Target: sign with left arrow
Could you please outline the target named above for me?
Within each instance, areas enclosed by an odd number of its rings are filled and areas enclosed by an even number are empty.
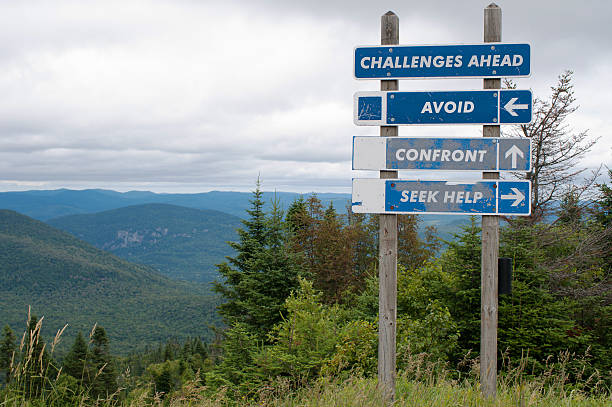
[[[358,125],[371,125],[375,126],[396,125],[432,125],[455,124],[520,124],[529,123],[532,119],[532,93],[528,90],[510,90],[444,91],[419,91],[401,92],[395,91],[357,92],[354,96],[354,123]]]
[[[352,211],[356,213],[401,214],[445,214],[529,216],[531,212],[531,181],[502,181],[496,180],[468,182],[433,181],[411,181],[391,179],[353,179],[352,198]]]
[[[436,170],[459,171],[523,171],[527,172],[531,170],[530,138],[415,138],[393,137],[373,137],[355,136],[353,140],[353,170]]]

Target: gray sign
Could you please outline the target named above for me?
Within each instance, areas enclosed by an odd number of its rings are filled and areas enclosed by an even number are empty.
[[[377,170],[381,169],[396,170],[436,170],[459,171],[530,171],[531,167],[530,152],[530,139],[524,138],[423,138],[412,138],[390,137],[386,138],[370,137],[354,137],[353,169],[364,170]]]

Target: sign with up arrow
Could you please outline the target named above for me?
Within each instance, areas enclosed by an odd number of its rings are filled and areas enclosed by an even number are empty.
[[[456,124],[520,124],[529,123],[532,119],[532,93],[528,90],[510,90],[443,91],[420,91],[400,92],[396,91],[358,92],[354,94],[354,123],[358,125],[370,125],[374,126],[393,125],[433,125]]]
[[[415,138],[393,137],[371,137],[355,136],[353,140],[353,170],[436,170],[459,171],[531,171],[530,138]]]
[[[531,212],[531,181],[500,181],[496,180],[468,182],[432,181],[412,181],[392,179],[353,179],[352,192],[352,211],[356,213],[401,214],[443,214],[498,215],[528,216]]]

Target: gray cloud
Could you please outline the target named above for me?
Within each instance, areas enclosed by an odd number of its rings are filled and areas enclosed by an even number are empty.
[[[468,43],[481,41],[483,3],[474,1],[418,3],[392,0],[384,5],[363,1],[226,1],[110,1],[83,2],[60,0],[47,5],[33,0],[0,4],[0,150],[0,190],[65,186],[163,190],[250,189],[260,173],[267,189],[348,191],[351,177],[351,141],[353,135],[377,135],[377,128],[358,128],[352,124],[352,92],[378,89],[377,81],[354,81],[351,71],[353,46],[378,43],[380,15],[392,8],[401,18],[401,43]],[[576,130],[589,129],[593,135],[607,135],[612,125],[608,112],[610,80],[607,73],[612,69],[611,29],[606,20],[612,8],[608,2],[590,2],[590,8],[570,2],[532,2],[522,1],[499,1],[504,13],[503,40],[532,43],[533,76],[517,81],[520,87],[528,87],[545,97],[558,74],[568,68],[576,70],[576,94],[581,107],[570,123]],[[400,89],[474,89],[483,86],[479,80],[402,81]],[[479,136],[479,126],[399,129],[401,135],[445,136],[450,135]],[[583,165],[590,166],[612,162],[612,140],[605,136]]]

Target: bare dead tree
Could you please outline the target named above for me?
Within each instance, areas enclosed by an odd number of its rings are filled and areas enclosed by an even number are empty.
[[[576,298],[604,295],[611,286],[609,270],[597,277],[593,277],[595,271],[607,266],[601,261],[610,255],[611,226],[596,227],[583,218],[598,198],[597,180],[601,174],[602,167],[586,172],[587,168],[580,168],[580,161],[600,139],[589,134],[587,130],[576,132],[568,123],[568,117],[578,109],[574,95],[572,71],[566,71],[558,77],[557,85],[551,87],[551,95],[546,99],[534,98],[532,123],[514,127],[507,135],[530,138],[532,142],[532,171],[526,174],[526,178],[532,180],[532,216],[528,219],[507,219],[512,228],[528,228],[532,234],[533,243],[540,250],[551,250],[557,254],[537,260],[538,266],[549,271],[551,289],[561,295]],[[505,88],[516,88],[512,81],[505,81]],[[556,221],[547,215],[556,214]],[[514,173],[519,177],[523,177],[523,173]],[[555,252],[561,245],[563,250]],[[608,293],[606,301],[611,301]]]
[[[578,109],[574,95],[572,80],[573,72],[568,70],[559,76],[557,84],[551,88],[551,96],[547,99],[535,98],[533,105],[533,119],[531,123],[515,127],[511,132],[513,136],[526,137],[532,139],[532,171],[526,174],[526,178],[532,180],[532,221],[536,222],[542,219],[549,209],[552,203],[559,200],[567,191],[567,186],[573,186],[577,176],[584,172],[586,168],[580,168],[578,164],[583,157],[593,146],[599,138],[589,135],[588,131],[574,132],[567,122],[567,118]],[[587,185],[593,185],[596,175],[588,178]],[[510,81],[506,81],[506,87],[512,88],[516,86]],[[589,187],[581,189],[585,192]]]

